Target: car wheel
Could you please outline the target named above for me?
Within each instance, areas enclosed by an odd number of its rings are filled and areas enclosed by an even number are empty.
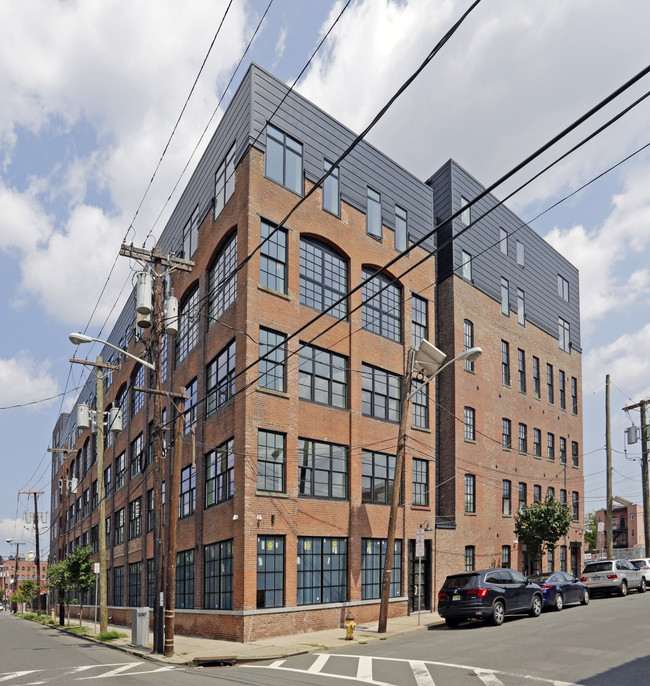
[[[461,621],[459,618],[445,618],[445,622],[448,627],[453,628],[457,628]]]
[[[542,611],[542,600],[540,596],[537,595],[533,596],[531,607],[528,614],[532,617],[539,617]]]
[[[627,587],[627,581],[623,580],[619,589],[618,594],[619,596],[624,597],[627,595],[628,588]]]
[[[645,577],[642,577],[641,584],[640,584],[638,589],[639,593],[645,593],[647,586]]]
[[[581,602],[582,605],[588,605],[590,600],[590,597],[589,590],[584,588],[583,595]]]
[[[554,608],[556,611],[560,611],[563,609],[564,605],[563,595],[562,594],[558,592],[555,597]]]
[[[499,626],[503,624],[505,617],[505,607],[504,603],[500,600],[496,600],[493,605],[492,612],[490,618],[490,623],[495,626]]]

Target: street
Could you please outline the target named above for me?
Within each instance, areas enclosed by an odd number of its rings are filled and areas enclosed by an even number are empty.
[[[561,612],[545,611],[540,618],[508,617],[502,628],[469,622],[454,631],[441,624],[431,626],[429,630],[325,653],[319,652],[263,663],[253,663],[227,668],[196,668],[172,666],[136,659],[122,652],[0,613],[0,640],[3,648],[0,683],[19,686],[31,684],[67,683],[103,679],[108,683],[165,684],[210,684],[215,686],[241,684],[277,686],[291,684],[349,684],[354,682],[384,686],[520,686],[533,683],[558,686],[574,684],[589,686],[644,686],[650,683],[649,637],[650,633],[650,596],[633,593],[626,598],[596,598],[587,606],[568,606]]]

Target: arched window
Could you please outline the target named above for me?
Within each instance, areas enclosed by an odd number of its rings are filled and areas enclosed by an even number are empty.
[[[382,274],[378,274],[362,286],[362,322],[363,328],[384,337],[397,342],[401,342],[401,307],[402,295],[400,286],[388,277]],[[362,273],[364,281],[373,275],[375,270],[371,268],[364,268]]]
[[[300,246],[300,303],[321,312],[345,295],[348,289],[348,271],[347,262],[332,250],[321,243],[310,239],[302,238]],[[338,318],[347,318],[347,298],[328,312]]]
[[[235,232],[222,248],[210,270],[209,277],[209,327],[226,311],[236,298],[236,278],[237,256],[237,235]]]

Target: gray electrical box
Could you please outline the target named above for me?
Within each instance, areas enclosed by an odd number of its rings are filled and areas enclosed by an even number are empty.
[[[632,445],[637,443],[639,439],[640,431],[639,427],[633,426],[626,429],[625,431],[628,445]]]
[[[148,607],[140,607],[132,610],[132,644],[138,646],[146,646],[149,642],[149,613],[150,611]]]

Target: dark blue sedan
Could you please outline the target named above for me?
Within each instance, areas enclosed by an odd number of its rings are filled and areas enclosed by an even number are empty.
[[[566,604],[575,603],[588,604],[590,599],[588,587],[575,577],[565,572],[549,572],[535,575],[531,578],[531,581],[538,584],[542,590],[544,606],[548,606],[553,607],[556,611],[561,611]]]

